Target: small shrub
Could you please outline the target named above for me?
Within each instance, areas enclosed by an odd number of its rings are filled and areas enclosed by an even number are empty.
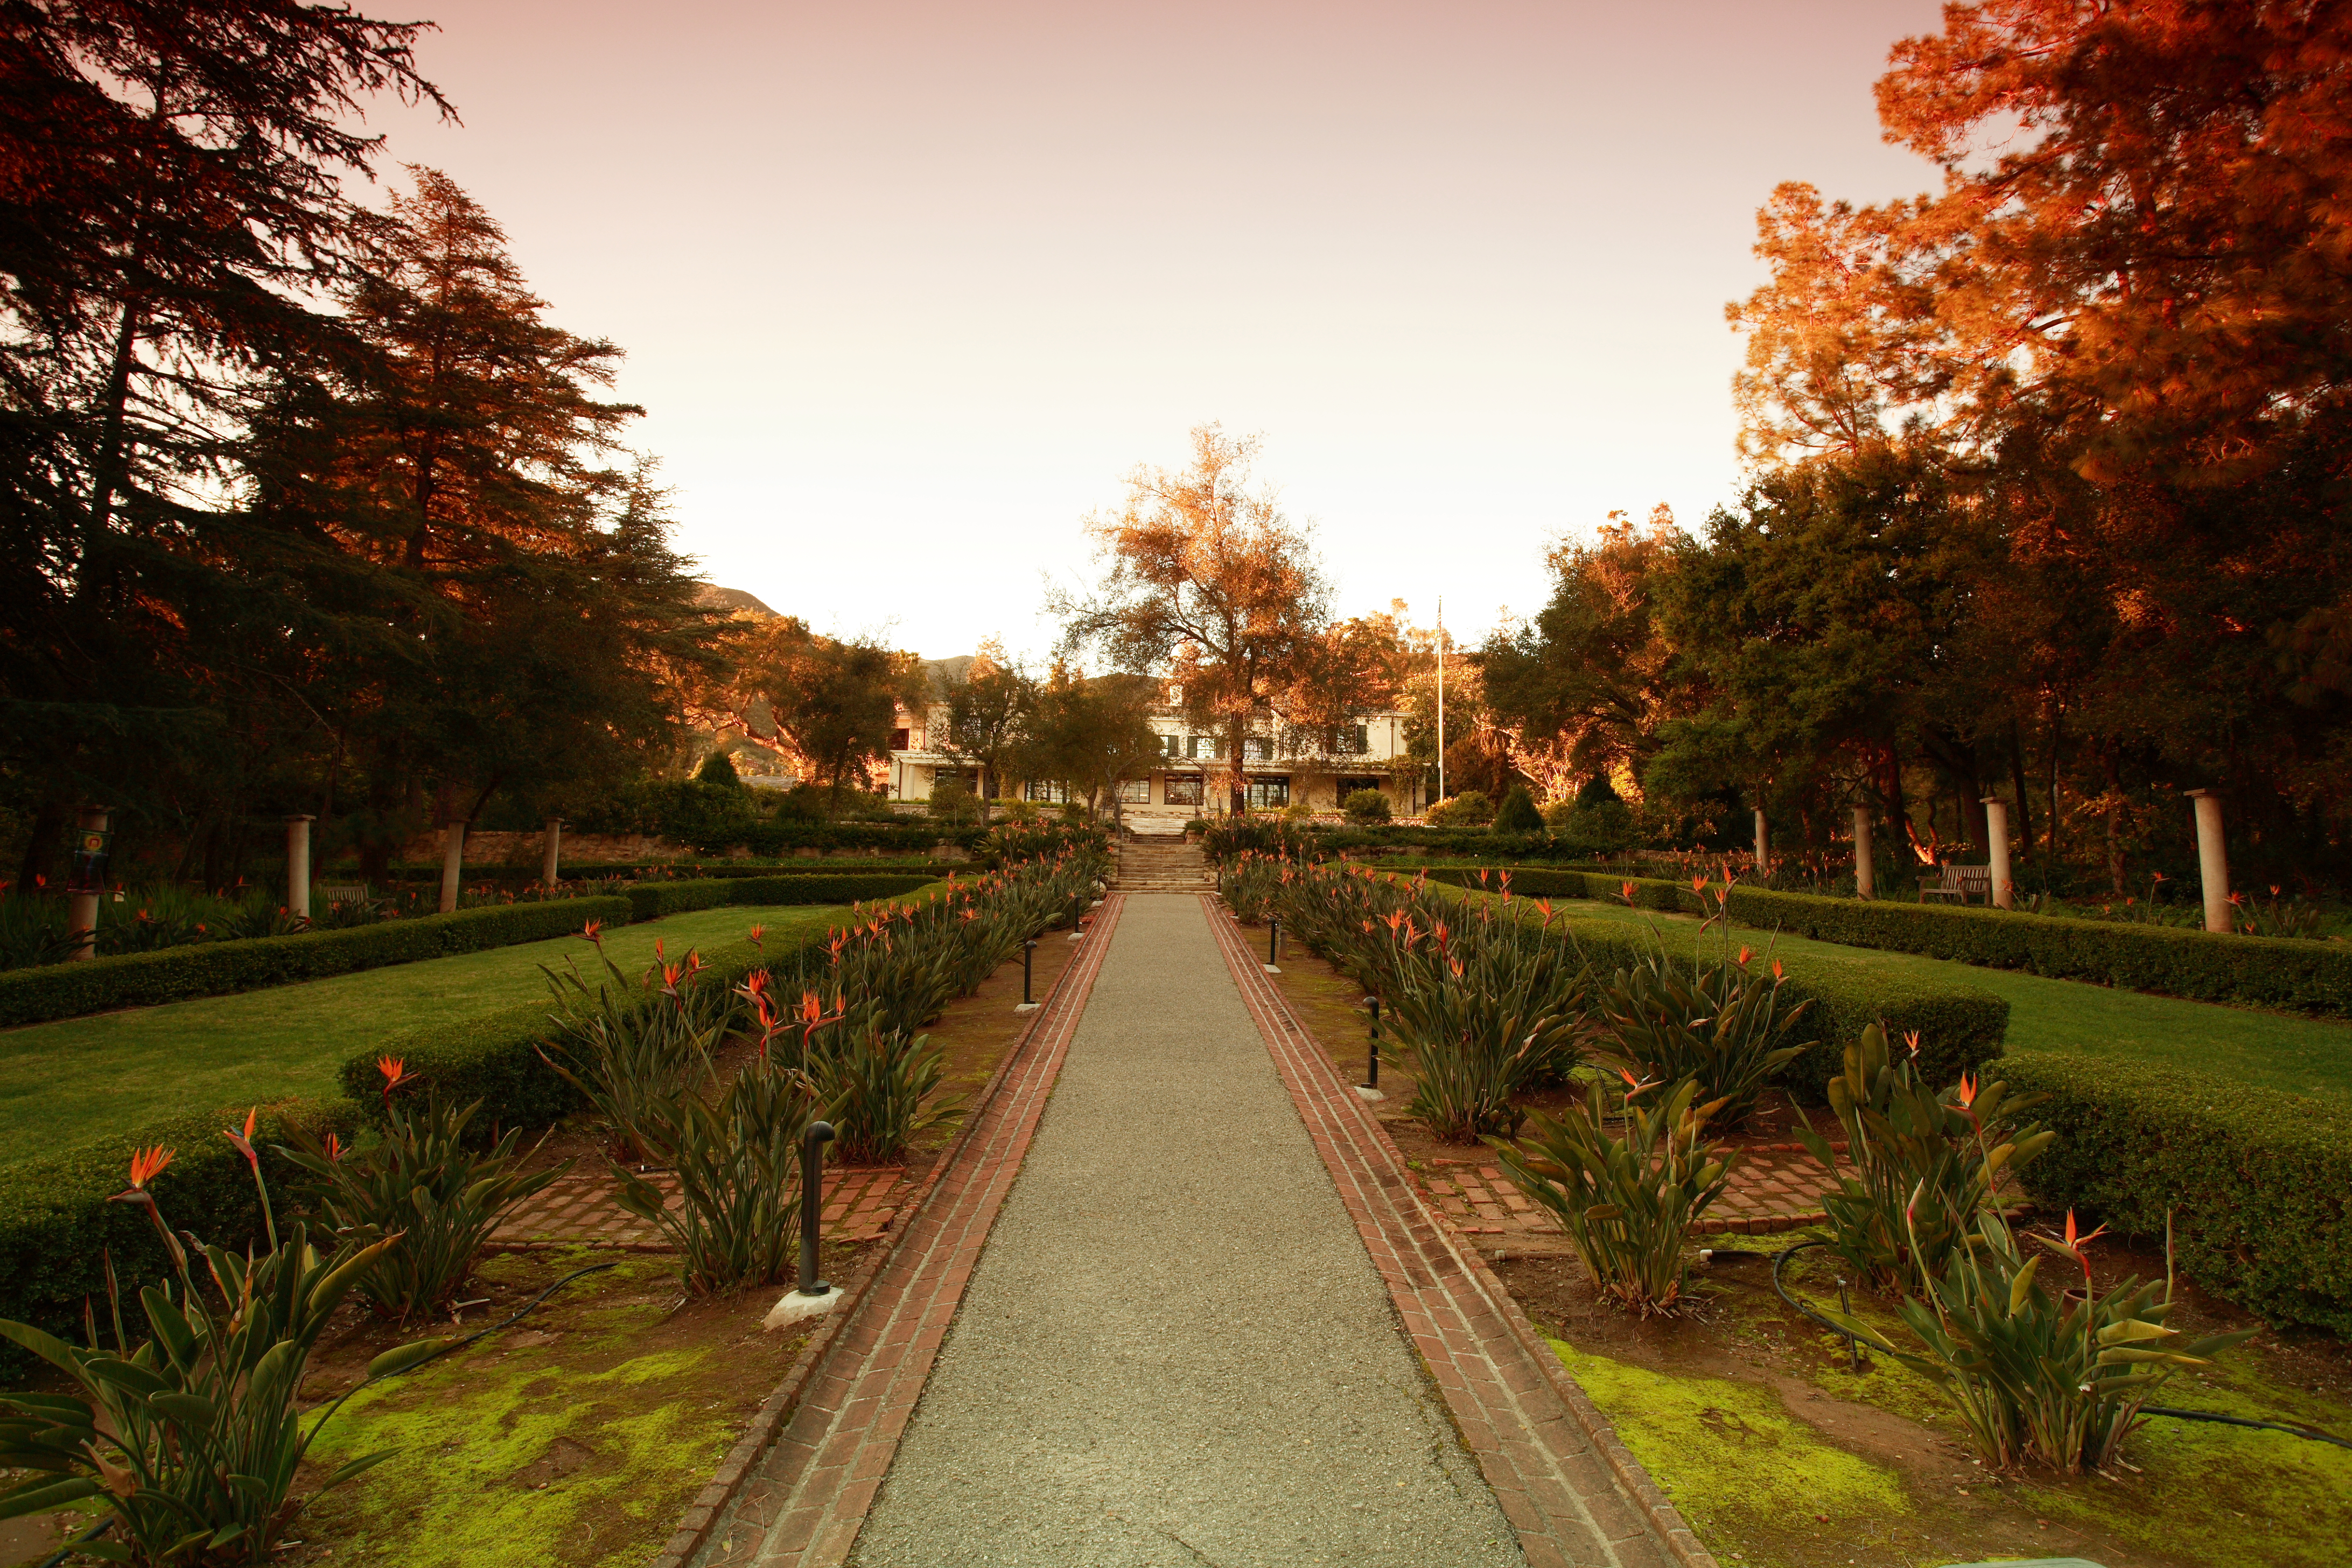
[[[886,1164],[901,1157],[915,1136],[961,1115],[960,1097],[926,1101],[942,1082],[945,1052],[929,1047],[928,1037],[871,1026],[840,1032],[823,1048],[810,1052],[807,1066],[814,1094],[837,1129],[839,1160],[853,1165]]]
[[[1597,1085],[1579,1108],[1559,1120],[1538,1116],[1531,1135],[1517,1143],[1487,1139],[1517,1186],[1556,1215],[1603,1296],[1640,1314],[1671,1314],[1684,1308],[1687,1280],[1686,1244],[1690,1229],[1725,1188],[1738,1155],[1705,1140],[1705,1128],[1718,1106],[1695,1103],[1699,1088],[1687,1079],[1663,1093],[1638,1088],[1622,1097],[1622,1135],[1612,1131],[1605,1090]]]
[[[711,752],[695,774],[695,781],[702,784],[732,787],[740,785],[740,778],[728,752],[722,749]]]
[[[359,1289],[381,1314],[405,1322],[415,1314],[437,1312],[466,1282],[480,1247],[508,1212],[570,1171],[572,1162],[529,1173],[517,1149],[521,1131],[510,1128],[486,1153],[468,1149],[466,1132],[480,1104],[455,1107],[435,1100],[415,1110],[390,1103],[403,1079],[401,1064],[386,1058],[387,1127],[372,1143],[346,1150],[333,1132],[321,1141],[294,1128],[297,1147],[280,1151],[318,1179],[310,1194],[342,1241],[365,1246],[394,1236],[400,1240],[359,1280]]]
[[[1466,789],[1431,806],[1425,817],[1432,826],[1447,827],[1485,826],[1493,822],[1494,805],[1481,791]]]
[[[2005,1470],[2029,1459],[2072,1474],[2109,1465],[2141,1418],[2141,1409],[2179,1367],[2204,1364],[2212,1353],[2252,1337],[2250,1330],[2190,1341],[2163,1323],[2172,1306],[2170,1282],[2127,1279],[2102,1292],[2095,1289],[2085,1250],[2099,1232],[2079,1237],[2074,1214],[2067,1215],[2063,1239],[2032,1237],[2049,1252],[2081,1267],[2081,1290],[2048,1290],[2037,1277],[2042,1258],[2022,1258],[2006,1219],[1989,1207],[1975,1215],[1974,1235],[1963,1235],[1944,1275],[1917,1271],[1918,1298],[1897,1308],[1914,1344],[1906,1348],[1845,1314],[1832,1314],[1844,1330],[1938,1386],[1953,1404],[1981,1461]]]
[[[664,1191],[629,1165],[614,1165],[622,1188],[616,1200],[625,1210],[653,1226],[680,1254],[680,1273],[689,1290],[705,1295],[777,1281],[789,1274],[796,1258],[799,1207],[798,1151],[801,1136],[814,1118],[814,1102],[806,1077],[761,1056],[746,1068],[714,1105],[688,1088],[641,1103],[630,1135],[677,1177],[680,1204],[672,1208]]]
[[[696,984],[703,968],[698,954],[653,970],[634,986],[598,944],[598,956],[606,978],[592,986],[568,961],[562,973],[542,964],[555,1003],[551,1040],[541,1054],[551,1068],[579,1091],[614,1132],[617,1157],[643,1161],[654,1154],[638,1130],[675,1096],[697,1089],[710,1078],[712,1056],[741,1016],[739,1003],[724,984]]]
[[[1913,1059],[1890,1059],[1885,1031],[1874,1023],[1843,1050],[1844,1070],[1829,1083],[1831,1108],[1846,1134],[1847,1156],[1841,1169],[1827,1141],[1807,1124],[1797,1137],[1839,1184],[1823,1198],[1832,1230],[1832,1245],[1856,1276],[1882,1292],[1898,1292],[1919,1273],[1941,1275],[1980,1210],[1997,1204],[2003,1181],[2031,1163],[2057,1135],[2036,1125],[2016,1126],[2015,1116],[2047,1097],[2009,1094],[2000,1082],[1979,1089],[1971,1078],[1938,1092],[1920,1075]]]
[[[1535,805],[1531,794],[1524,784],[1517,784],[1507,792],[1495,816],[1494,830],[1499,833],[1526,834],[1542,832],[1545,826],[1544,819]]]
[[[1349,794],[1342,803],[1342,811],[1349,822],[1361,826],[1390,822],[1392,815],[1390,800],[1385,794],[1376,789],[1359,789]]]
[[[1596,1058],[1647,1082],[1672,1083],[1690,1079],[1728,1125],[1736,1125],[1752,1112],[1769,1078],[1815,1043],[1790,1039],[1810,1004],[1782,998],[1783,967],[1775,961],[1768,976],[1751,967],[1751,951],[1744,947],[1733,956],[1725,929],[1725,952],[1711,963],[1695,954],[1686,979],[1664,952],[1663,943],[1599,988],[1595,1003],[1606,1026],[1594,1052]]]
[[[978,821],[979,804],[971,791],[959,781],[950,778],[934,784],[927,802],[927,813],[934,818],[959,823]]]
[[[315,1345],[346,1295],[398,1242],[391,1237],[320,1255],[299,1223],[281,1240],[271,1222],[267,1249],[255,1255],[205,1246],[197,1269],[146,1189],[173,1152],[156,1147],[135,1155],[124,1200],[143,1207],[174,1263],[172,1279],[140,1293],[152,1337],[132,1349],[125,1328],[120,1289],[109,1269],[107,1297],[114,1350],[102,1350],[94,1321],[82,1349],[21,1322],[0,1321],[0,1334],[50,1363],[67,1380],[68,1393],[0,1394],[0,1466],[32,1473],[0,1493],[0,1517],[16,1517],[98,1499],[112,1512],[114,1535],[83,1554],[153,1564],[264,1563],[309,1499],[290,1497],[303,1456],[324,1421],[302,1424],[300,1389]],[[439,1347],[427,1341],[384,1352],[369,1366],[372,1379],[418,1363]],[[391,1457],[383,1451],[353,1459],[324,1477],[312,1498]],[[269,1200],[250,1141],[231,1135],[250,1165],[266,1216]]]

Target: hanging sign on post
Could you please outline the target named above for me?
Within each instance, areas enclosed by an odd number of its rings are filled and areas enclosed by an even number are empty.
[[[67,887],[67,891],[91,893],[105,891],[112,834],[110,830],[100,828],[81,828],[76,830]]]

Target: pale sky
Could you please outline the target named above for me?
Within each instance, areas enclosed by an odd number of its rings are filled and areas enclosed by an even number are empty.
[[[1178,464],[1197,422],[1264,437],[1260,473],[1317,534],[1348,615],[1406,599],[1425,625],[1440,594],[1458,638],[1542,605],[1549,542],[1664,500],[1691,527],[1738,489],[1729,381],[1741,354],[1722,307],[1758,284],[1753,213],[1784,178],[1865,202],[1931,188],[1933,170],[1880,141],[1870,90],[1894,39],[1937,27],[1927,0],[1544,4],[768,4],[434,0],[419,61],[465,117],[462,129],[380,108],[389,158],[442,167],[505,224],[516,258],[561,324],[628,351],[620,395],[648,408],[630,441],[661,458],[687,550],[710,576],[830,630],[878,632],[930,658],[969,651],[986,635],[1038,655],[1055,631],[1038,613],[1044,575],[1086,576],[1085,515],[1116,503],[1135,464]]]

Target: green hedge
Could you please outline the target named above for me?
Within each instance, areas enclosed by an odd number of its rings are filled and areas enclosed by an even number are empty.
[[[678,912],[731,905],[803,905],[844,904],[907,894],[937,879],[935,873],[926,871],[867,874],[797,875],[709,879],[648,883],[631,888],[626,895],[633,921],[642,921]]]
[[[1841,1069],[1843,1047],[1873,1022],[1883,1022],[1895,1040],[1915,1030],[1921,1037],[1921,1060],[1935,1081],[1949,1081],[2002,1056],[2010,1009],[2007,999],[1969,986],[1917,982],[1885,975],[1864,961],[1790,953],[1782,956],[1785,994],[1812,1003],[1802,1030],[1819,1042],[1785,1068],[1785,1082],[1801,1097],[1816,1103],[1825,1099],[1828,1080]],[[1655,950],[1650,932],[1622,921],[1578,918],[1571,913],[1553,918],[1552,929],[1573,942],[1596,969],[1614,971]],[[1513,906],[1528,919],[1540,918],[1522,901]],[[1519,893],[1521,879],[1515,874],[1512,891]]]
[[[2278,1324],[2309,1324],[2352,1335],[2352,1096],[2296,1094],[2245,1086],[2218,1076],[2126,1062],[2032,1052],[2008,1058],[2000,1071],[2011,1089],[2043,1091],[2053,1098],[2034,1113],[2060,1133],[2031,1168],[2028,1188],[2053,1216],[2070,1208],[2159,1245],[2170,1212],[2179,1267],[2198,1286]]]
[[[1824,942],[1909,953],[2208,1002],[2352,1016],[2352,943],[2270,938],[2032,914],[1984,908],[1872,901],[1734,886],[1729,908],[1736,921],[1761,930],[1777,930]],[[1529,868],[1511,870],[1511,889],[1521,896],[1617,899],[1626,879],[1601,872]],[[1637,906],[1698,913],[1700,898],[1686,883],[1632,879]],[[1478,887],[1475,868],[1431,868],[1430,879]]]
[[[622,922],[631,918],[628,900],[593,898],[508,905],[395,920],[357,928],[205,943],[0,973],[0,1027],[15,1026],[129,1006],[153,1005],[541,940],[573,932],[592,918]]]
[[[959,862],[917,858],[857,855],[782,860],[735,860],[699,862],[642,862],[564,865],[560,873],[566,880],[720,879],[784,875],[861,874],[943,869],[957,866]],[[464,879],[467,886],[526,887],[539,882],[538,867],[476,866],[467,868]],[[386,875],[394,883],[439,882],[439,867],[395,866]]]
[[[158,1145],[178,1151],[173,1163],[150,1186],[167,1220],[209,1242],[240,1249],[262,1232],[259,1210],[248,1166],[220,1132],[242,1123],[243,1108],[153,1124],[130,1135],[60,1155],[0,1166],[0,1317],[25,1321],[81,1343],[83,1302],[89,1300],[105,1324],[105,1259],[110,1255],[126,1304],[126,1323],[135,1334],[144,1330],[136,1290],[164,1277],[170,1267],[161,1242],[140,1205],[109,1201],[126,1187],[131,1149]],[[265,1109],[257,1139],[281,1225],[291,1215],[299,1172],[271,1150],[286,1140],[285,1124],[294,1119],[317,1131],[352,1131],[357,1124],[356,1108],[347,1103],[294,1101]],[[29,1357],[0,1342],[0,1372],[12,1379],[27,1368]]]

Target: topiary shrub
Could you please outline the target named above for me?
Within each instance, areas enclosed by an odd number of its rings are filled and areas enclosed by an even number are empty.
[[[729,787],[740,787],[740,779],[728,753],[724,750],[713,752],[704,762],[695,775],[697,782]]]
[[[1427,813],[1427,820],[1433,826],[1451,827],[1488,826],[1493,821],[1494,806],[1483,792],[1466,789],[1434,805]]]
[[[1543,831],[1546,823],[1534,804],[1529,789],[1524,784],[1513,785],[1505,797],[1493,824],[1495,831],[1502,833],[1525,834]]]
[[[1391,804],[1386,795],[1377,789],[1360,789],[1348,795],[1342,804],[1342,809],[1349,822],[1361,826],[1389,823],[1392,815]]]

